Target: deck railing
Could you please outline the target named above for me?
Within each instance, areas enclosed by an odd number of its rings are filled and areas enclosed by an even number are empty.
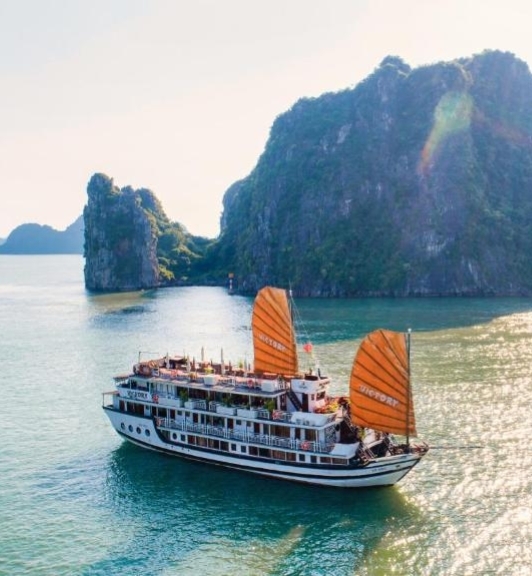
[[[157,418],[156,423],[159,428],[189,432],[200,434],[206,436],[210,436],[265,446],[285,448],[295,450],[302,450],[307,452],[328,453],[333,448],[334,444],[328,444],[312,441],[280,437],[264,434],[257,434],[242,430],[234,430],[216,426],[193,423],[185,420],[181,421],[167,418]]]

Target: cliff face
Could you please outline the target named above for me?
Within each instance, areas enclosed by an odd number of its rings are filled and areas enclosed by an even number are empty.
[[[510,53],[488,52],[474,57],[412,69],[398,58],[388,56],[374,73],[353,89],[297,102],[292,109],[276,119],[265,150],[252,173],[226,191],[218,250],[243,291],[254,291],[266,283],[293,287],[298,295],[366,295],[532,294],[532,77],[526,65]]]
[[[130,188],[119,189],[113,184],[113,180],[102,174],[95,174],[91,179],[88,186],[88,202],[84,210],[85,234],[85,284],[87,289],[97,291],[125,291],[156,287],[159,283],[159,270],[157,258],[157,232],[154,220],[142,206],[156,201],[145,191],[135,191]]]

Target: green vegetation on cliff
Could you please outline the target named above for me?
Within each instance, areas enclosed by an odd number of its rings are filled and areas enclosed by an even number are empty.
[[[298,294],[351,296],[356,295],[461,294],[532,294],[532,77],[527,65],[509,53],[487,52],[471,58],[412,69],[397,57],[387,57],[369,77],[353,89],[300,101],[276,119],[264,152],[250,176],[232,186],[225,194],[219,252],[236,276],[241,289],[252,292],[264,284],[292,285]]]

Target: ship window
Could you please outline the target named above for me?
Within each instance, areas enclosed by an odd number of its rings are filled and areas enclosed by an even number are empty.
[[[125,430],[125,425],[122,421],[121,425],[121,429],[124,430]]]
[[[315,456],[311,456],[311,463],[316,464],[317,462],[317,457]]]
[[[306,459],[304,454],[300,454],[299,453],[298,458],[300,462],[304,462],[305,460]]]
[[[145,434],[148,438],[150,435],[150,430],[146,429],[145,432]]]
[[[175,440],[177,439],[177,435],[176,433],[172,433],[172,439]]]
[[[131,424],[130,426],[129,424],[128,429],[130,432],[133,432],[133,428]]]
[[[242,445],[241,446],[241,452],[244,453],[246,452],[246,446]]]
[[[231,444],[231,450],[236,451],[237,449],[236,444]]]
[[[186,437],[185,435],[181,435],[180,438],[182,442],[186,442]]]
[[[138,427],[136,429],[137,434],[141,434],[141,429],[142,428]]]

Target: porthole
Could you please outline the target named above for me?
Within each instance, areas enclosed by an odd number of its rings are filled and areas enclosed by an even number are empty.
[[[150,430],[146,429],[145,432],[145,434],[148,438],[150,435]]]
[[[129,425],[128,428],[129,432],[133,432],[133,428],[132,425]]]
[[[136,429],[137,434],[141,434],[141,429],[142,428],[138,427]]]
[[[125,430],[125,425],[122,421],[121,425],[121,429],[124,430]]]
[[[172,433],[172,439],[175,440],[177,439],[177,435],[176,433]]]

